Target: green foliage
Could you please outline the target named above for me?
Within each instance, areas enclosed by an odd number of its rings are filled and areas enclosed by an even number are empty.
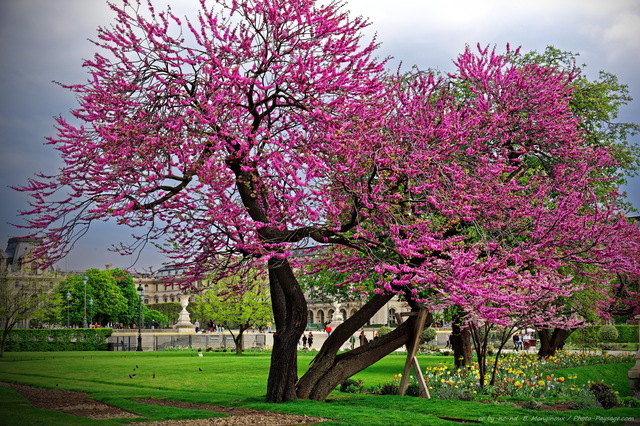
[[[599,328],[598,333],[598,339],[602,342],[613,342],[617,340],[618,336],[618,332],[616,327],[612,325],[604,325]]]
[[[78,275],[69,276],[60,287],[59,293],[64,307],[68,309],[70,325],[82,325],[86,306],[87,321],[93,320],[101,325],[110,322],[122,322],[128,324],[128,320],[137,314],[140,298],[136,293],[137,303],[130,305],[128,288],[133,286],[132,281],[120,287],[116,278],[110,270],[102,271],[95,269],[90,269],[85,272],[88,278],[86,286],[86,297],[85,288],[82,276]],[[67,309],[63,309],[60,313],[59,321],[64,325],[67,321]],[[121,271],[117,270],[117,278],[122,279]],[[127,296],[123,295],[123,288]],[[69,292],[70,298],[66,299]],[[90,300],[94,300],[91,306]]]
[[[594,344],[597,342],[599,330],[601,326],[588,326],[575,332],[567,338],[567,343],[578,344],[584,343],[585,334],[586,336],[587,340]],[[618,336],[613,343],[638,343],[639,336],[638,335],[638,325],[616,325],[614,326],[618,333]]]
[[[436,337],[437,333],[436,329],[432,327],[427,327],[429,328],[424,329],[421,335],[422,341],[425,342],[429,342],[433,341]]]
[[[168,318],[169,323],[173,323],[177,322],[180,313],[182,308],[179,302],[169,302],[165,303],[158,303],[145,305],[148,309],[157,311]],[[191,306],[191,303],[187,308],[188,311]]]
[[[268,283],[257,276],[253,277],[245,277],[244,282],[240,283],[240,278],[236,277],[226,279],[210,284],[207,290],[196,298],[207,318],[230,329],[233,325],[246,329],[253,325],[264,326],[273,321]],[[243,286],[242,290],[230,291],[230,287]]]
[[[109,271],[126,302],[127,307],[116,318],[116,322],[121,322],[124,324],[137,323],[139,322],[138,317],[139,307],[141,302],[140,297],[134,284],[132,276],[127,272],[119,269],[115,269]]]
[[[572,399],[570,405],[572,410],[591,410],[601,408],[601,406],[596,399],[594,394],[588,388],[584,388],[579,390],[578,394]]]
[[[380,395],[397,395],[399,390],[399,383],[396,381],[392,381],[384,383],[378,387],[380,388],[375,389],[376,393]]]
[[[390,333],[393,329],[387,326],[380,326],[382,327],[378,328],[377,332],[380,337]]]
[[[168,317],[157,310],[149,309],[145,305],[145,309],[144,318],[145,324],[151,324],[154,320],[162,327],[167,327],[169,323]]]
[[[597,328],[593,327],[586,327],[576,330],[571,336],[571,342],[581,346],[582,347],[595,347],[597,343],[598,339],[597,334]]]
[[[106,350],[107,344],[106,339],[112,334],[113,330],[109,328],[91,328],[87,329],[14,329],[9,335],[6,351],[11,352],[38,352],[61,351],[85,351]]]
[[[639,325],[616,325],[615,327],[618,332],[618,337],[616,341],[618,343],[628,343],[626,342],[639,343]]]
[[[590,390],[594,395],[597,401],[603,408],[608,409],[613,408],[618,406],[618,398],[612,388],[604,383],[600,382],[591,385]]]
[[[526,409],[535,410],[539,410],[541,409],[543,404],[539,401],[535,400],[530,400],[523,403],[522,408]]]
[[[350,393],[358,393],[362,390],[363,386],[363,384],[362,380],[356,380],[350,378],[346,380],[340,385],[339,389],[341,392]]]

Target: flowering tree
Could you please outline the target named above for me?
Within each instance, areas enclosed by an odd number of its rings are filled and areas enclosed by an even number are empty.
[[[625,226],[616,209],[614,191],[595,197],[590,189],[601,176],[595,171],[615,164],[606,149],[582,145],[577,122],[568,109],[571,74],[556,73],[539,66],[518,67],[509,63],[510,57],[486,50],[464,52],[457,61],[458,72],[446,80],[421,71],[391,78],[383,75],[383,64],[372,57],[376,44],[361,45],[360,30],[368,23],[347,17],[336,1],[320,7],[308,0],[293,3],[283,0],[213,1],[213,8],[202,0],[198,18],[182,21],[170,12],[156,13],[150,3],[145,14],[139,1],[116,8],[116,26],[101,29],[97,46],[104,51],[85,63],[91,77],[86,84],[66,86],[78,95],[80,107],[72,112],[81,125],[58,118],[58,135],[49,141],[59,150],[66,164],[58,176],[40,176],[23,189],[33,195],[32,226],[46,241],[37,253],[54,261],[61,257],[93,221],[116,218],[120,224],[146,229],[132,248],[154,238],[167,237],[166,254],[187,268],[184,283],[210,276],[212,270],[228,276],[267,265],[276,330],[266,399],[279,403],[296,397],[322,399],[340,382],[408,341],[414,322],[412,318],[390,333],[345,354],[336,354],[342,344],[394,295],[401,293],[413,310],[455,305],[486,320],[499,320],[502,313],[516,309],[533,310],[532,304],[572,292],[569,277],[558,268],[579,261],[594,250],[606,263],[617,259],[601,236],[614,234]],[[297,382],[296,344],[306,325],[306,303],[291,262],[292,249],[311,239],[335,248],[319,264],[351,277],[342,284],[357,291],[359,281],[371,280],[374,294],[364,307],[331,334],[306,375]],[[230,289],[242,293],[241,284]]]
[[[516,51],[502,56],[484,49],[476,55],[469,49],[457,59],[458,72],[447,80],[437,80],[433,75],[421,73],[397,78],[386,103],[391,106],[379,139],[357,147],[335,180],[340,182],[341,192],[336,193],[334,205],[353,205],[352,199],[359,200],[358,226],[350,230],[348,248],[330,253],[325,261],[351,278],[342,284],[358,291],[358,284],[375,274],[379,286],[371,302],[399,292],[411,303],[419,303],[432,309],[456,306],[469,321],[511,326],[515,315],[527,317],[532,324],[570,324],[558,301],[583,288],[574,282],[574,277],[587,274],[580,265],[588,264],[598,271],[638,271],[639,232],[616,209],[618,194],[602,182],[608,178],[601,172],[616,163],[605,147],[584,145],[578,123],[570,107],[573,75],[532,64],[523,67],[512,61]],[[401,328],[373,342],[373,346],[338,355],[334,352],[342,338],[361,326],[355,316],[334,331],[298,385],[299,394],[321,399],[345,376],[358,370],[358,356],[371,361],[372,352],[385,354],[384,345],[392,346]],[[590,282],[607,289],[607,273],[589,273]]]
[[[304,238],[323,239],[324,218],[332,206],[326,204],[325,195],[332,184],[325,178],[325,159],[319,154],[331,140],[325,138],[322,129],[337,129],[365,118],[370,101],[381,88],[382,64],[371,57],[376,44],[361,44],[360,31],[368,22],[349,18],[337,1],[318,7],[310,0],[292,3],[284,0],[202,1],[197,18],[183,21],[169,11],[157,13],[149,2],[146,12],[139,1],[111,7],[117,15],[114,27],[100,29],[96,45],[103,51],[84,63],[91,77],[86,84],[66,86],[78,95],[80,107],[72,112],[81,125],[58,118],[58,136],[49,140],[59,150],[66,164],[57,177],[41,176],[24,189],[34,195],[32,228],[46,230],[46,241],[38,253],[52,253],[51,262],[63,256],[92,221],[115,217],[121,225],[146,228],[134,246],[165,235],[168,241],[165,251],[174,261],[189,267],[184,283],[208,276],[217,268],[232,276],[237,268],[251,269],[246,263],[268,264],[276,328],[267,399],[275,402],[295,398],[297,341],[306,324],[306,303],[288,261],[289,249]]]

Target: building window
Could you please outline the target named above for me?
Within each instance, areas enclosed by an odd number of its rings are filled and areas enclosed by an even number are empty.
[[[314,313],[312,311],[308,311],[308,322],[310,323],[314,323]]]
[[[325,322],[325,318],[324,311],[320,310],[318,312],[318,321],[319,323],[323,323]]]
[[[341,309],[341,313],[343,318],[343,320],[347,320],[347,311],[345,309]]]
[[[390,309],[388,315],[388,323],[391,324],[396,324],[397,320],[396,322],[395,312],[396,313],[395,309]]]

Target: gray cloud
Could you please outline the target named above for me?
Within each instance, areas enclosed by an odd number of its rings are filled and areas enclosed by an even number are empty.
[[[612,72],[628,85],[635,101],[621,112],[621,120],[640,121],[640,3],[635,0],[542,0],[534,1],[490,0],[461,0],[454,2],[414,0],[351,0],[346,7],[354,14],[369,17],[372,23],[369,34],[376,32],[382,45],[381,56],[395,56],[394,62],[446,71],[452,69],[452,60],[469,44],[496,45],[500,50],[509,42],[512,47],[521,46],[525,50],[542,50],[548,45],[579,53],[591,77],[601,70]],[[78,83],[86,80],[81,59],[91,57],[95,47],[86,39],[95,38],[98,25],[110,25],[112,14],[104,0],[23,0],[0,2],[0,50],[2,54],[0,92],[0,245],[4,245],[7,237],[20,235],[21,231],[4,224],[17,221],[16,210],[27,208],[25,197],[6,186],[24,184],[34,172],[54,173],[61,164],[53,148],[44,145],[44,138],[54,133],[52,116],[67,114],[75,105],[73,95],[51,82]],[[119,257],[105,250],[113,244],[128,238],[130,231],[108,224],[97,224],[68,259],[61,266],[66,269],[82,269],[86,267],[102,267],[106,262],[125,268],[133,259]],[[640,207],[640,183],[636,178],[626,188],[635,206]],[[173,2],[174,12],[180,16],[187,14],[197,1]],[[161,259],[149,251],[137,266],[159,265]]]

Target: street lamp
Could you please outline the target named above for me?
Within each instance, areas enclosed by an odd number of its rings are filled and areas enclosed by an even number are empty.
[[[143,351],[142,346],[142,337],[141,332],[142,326],[144,319],[143,314],[144,294],[144,290],[141,284],[137,289],[137,291],[140,297],[140,310],[139,314],[138,337],[138,345],[136,350],[139,351]]]
[[[93,324],[93,320],[92,309],[94,301],[91,297],[89,301],[90,307],[90,319],[92,324]]]
[[[67,328],[69,328],[69,322],[70,324],[69,317],[69,307],[71,295],[70,291],[67,291],[66,295],[67,305],[68,316],[67,317]]]
[[[87,302],[86,297],[86,290],[87,286],[88,278],[86,274],[84,274],[82,278],[84,285],[84,307],[83,324],[83,328],[88,328],[87,318],[86,311],[86,306]]]

